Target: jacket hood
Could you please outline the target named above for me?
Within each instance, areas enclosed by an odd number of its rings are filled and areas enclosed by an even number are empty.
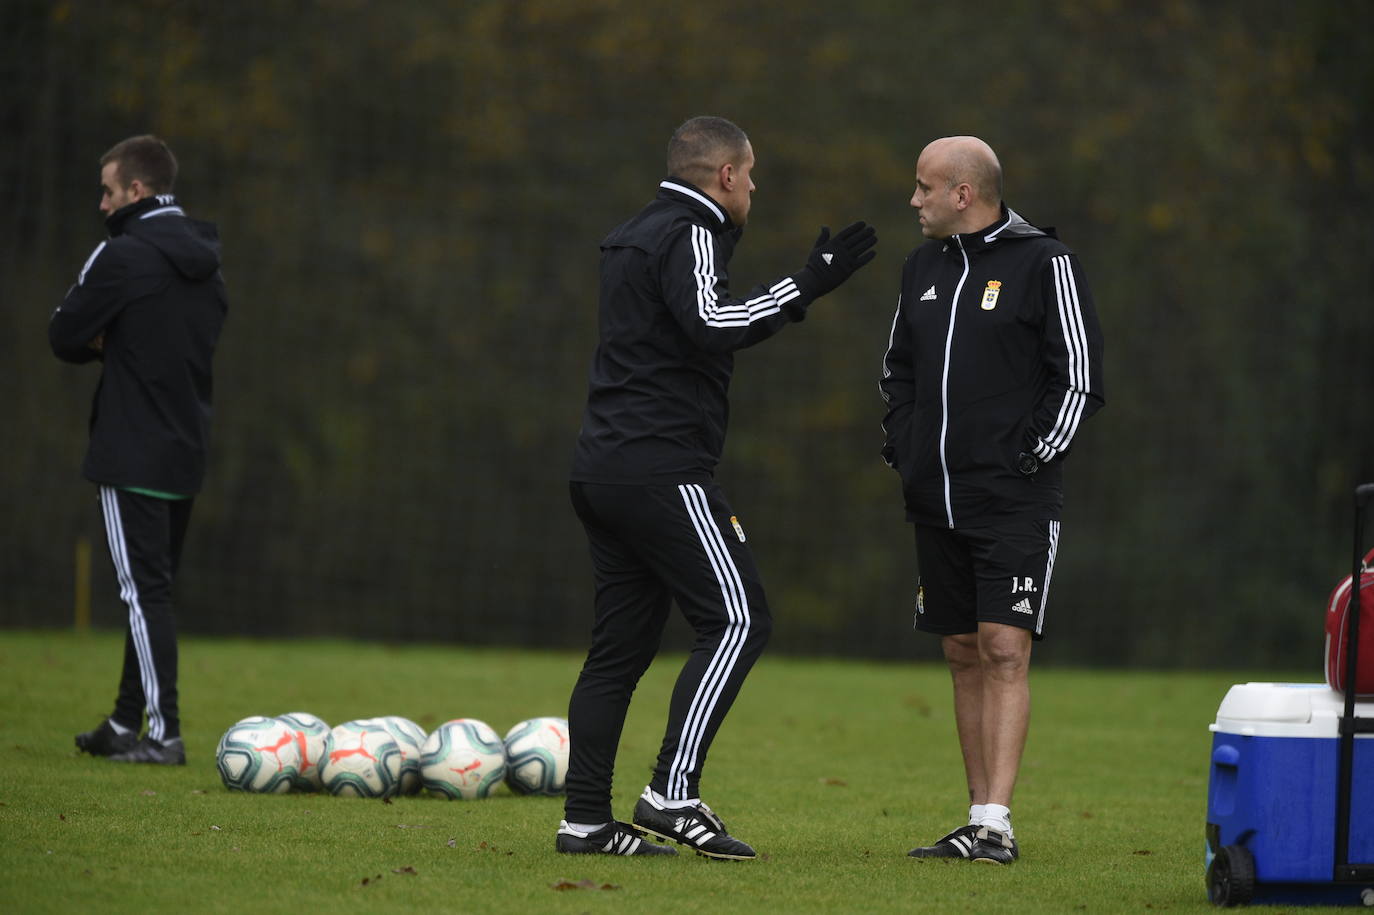
[[[188,280],[199,281],[210,278],[221,267],[221,251],[217,227],[211,223],[189,218],[171,195],[160,195],[137,201],[116,211],[106,221],[111,237],[126,234],[136,237],[155,248]]]
[[[944,249],[948,249],[951,243],[963,250],[976,251],[998,243],[1042,237],[1057,237],[1053,228],[1042,228],[1035,226],[1014,211],[1003,205],[1001,215],[997,221],[978,231],[955,235],[946,240]]]

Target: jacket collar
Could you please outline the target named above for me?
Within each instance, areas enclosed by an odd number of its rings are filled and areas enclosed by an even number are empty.
[[[177,203],[174,196],[169,193],[142,198],[117,210],[106,219],[106,226],[111,236],[116,236],[123,233],[131,219],[145,219],[169,215],[186,216],[185,212]]]
[[[719,204],[708,195],[687,181],[674,177],[668,177],[659,183],[658,199],[672,200],[686,203],[693,208],[707,215],[712,223],[724,229],[732,229],[732,223],[728,215]]]
[[[1039,228],[1031,224],[1017,213],[1003,204],[999,218],[991,224],[976,232],[966,233],[951,236],[946,245],[951,243],[964,250],[973,251],[989,247],[998,242],[1011,239],[1044,236],[1055,236],[1052,229],[1047,230]]]

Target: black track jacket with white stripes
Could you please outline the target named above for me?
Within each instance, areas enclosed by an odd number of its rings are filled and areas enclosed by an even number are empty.
[[[613,230],[602,242],[598,344],[589,373],[589,395],[574,454],[571,479],[582,482],[632,484],[710,481],[722,453],[728,417],[728,390],[733,368],[733,352],[765,340],[790,322],[800,321],[815,295],[804,272],[753,288],[743,299],[728,293],[728,264],[742,231],[711,197],[679,178],[662,180],[656,198],[632,219]]]
[[[1039,229],[1004,207],[999,221],[979,232],[930,240],[911,253],[904,266],[900,296],[879,388],[886,404],[884,458],[901,476],[908,520],[918,524],[956,528],[1032,519],[1058,520],[1062,504],[1062,463],[1083,420],[1103,406],[1102,335],[1085,276],[1075,255],[1048,229]],[[1028,476],[1018,471],[1017,458],[1022,451],[1036,455],[1040,469]]]
[[[213,224],[188,218],[169,194],[141,199],[112,213],[105,222],[111,236],[95,249],[51,319],[48,332],[52,350],[60,359],[77,364],[103,358],[103,366],[90,417],[90,441],[82,474],[93,482],[120,487],[136,487],[183,495],[196,494],[203,483],[211,419],[212,357],[227,311],[227,297],[221,273],[219,236]],[[96,352],[88,344],[103,333],[102,351]]]

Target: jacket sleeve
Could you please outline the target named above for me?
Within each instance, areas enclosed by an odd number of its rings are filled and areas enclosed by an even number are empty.
[[[1105,402],[1103,384],[1103,338],[1087,280],[1077,259],[1073,254],[1065,252],[1050,258],[1042,278],[1046,307],[1044,326],[1044,363],[1050,379],[1043,396],[1035,406],[1026,433],[1025,447],[1045,463],[1068,452],[1082,421],[1097,411]]]
[[[887,408],[882,424],[885,440],[881,455],[889,467],[899,470],[902,458],[901,446],[906,443],[914,404],[914,371],[909,330],[902,318],[902,298],[900,294],[889,337],[888,346],[882,362],[882,374],[879,384],[879,392]]]
[[[802,320],[806,307],[816,297],[807,287],[808,279],[786,276],[771,284],[755,286],[744,298],[732,297],[728,290],[727,264],[720,258],[716,235],[704,227],[692,225],[669,240],[661,265],[660,284],[665,303],[693,343],[708,352],[730,352],[751,346],[772,335],[789,323]]]
[[[122,289],[125,271],[122,261],[110,250],[110,243],[106,241],[97,246],[84,265],[76,281],[49,320],[49,341],[54,354],[65,362],[82,363],[99,358],[100,354],[88,345],[101,334],[123,307]]]

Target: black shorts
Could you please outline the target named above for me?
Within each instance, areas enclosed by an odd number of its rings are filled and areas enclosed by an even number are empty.
[[[919,570],[915,628],[943,636],[976,632],[980,622],[995,622],[1029,629],[1036,640],[1043,639],[1048,592],[1058,545],[1060,522],[1042,520],[956,530],[915,525],[915,536]]]

